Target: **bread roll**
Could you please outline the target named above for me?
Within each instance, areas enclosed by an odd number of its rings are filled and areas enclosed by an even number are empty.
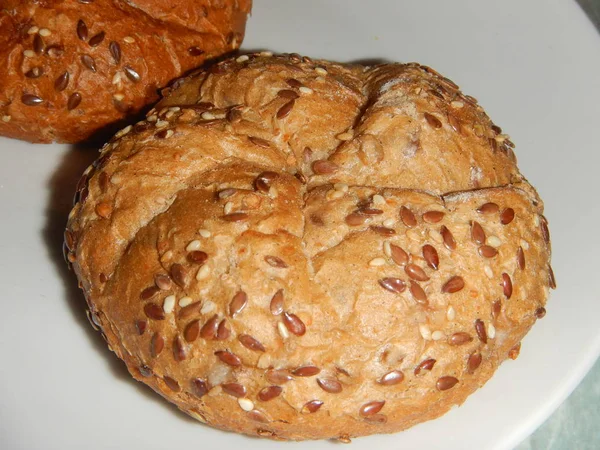
[[[146,105],[158,99],[158,89],[163,87],[172,79],[200,65],[206,60],[238,48],[243,38],[246,19],[252,0],[202,0],[198,1],[136,0],[121,2],[106,0],[53,0],[41,2],[30,0],[3,0],[0,6],[0,135],[36,142],[77,142],[85,139],[102,129],[135,114]]]
[[[262,53],[230,59],[180,82],[143,121],[122,130],[103,149],[100,159],[84,173],[68,224],[65,249],[87,299],[91,320],[134,376],[196,419],[218,428],[270,438],[295,440],[333,438],[347,442],[351,437],[397,431],[442,415],[486,382],[504,359],[517,356],[521,339],[544,312],[549,288],[554,286],[548,229],[540,197],[518,171],[510,140],[490,120],[474,98],[463,95],[452,81],[419,64],[345,65],[291,55],[278,56]]]

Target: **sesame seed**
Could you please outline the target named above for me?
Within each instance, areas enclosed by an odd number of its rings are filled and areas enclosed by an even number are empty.
[[[353,134],[349,132],[343,132],[345,133],[341,133],[336,136],[338,140],[346,141],[351,140],[353,136]]]
[[[492,279],[494,275],[493,276],[493,272],[490,266],[486,265],[485,267],[484,265],[484,272],[488,278]]]
[[[528,250],[529,248],[529,243],[526,241],[522,239],[521,238],[520,243],[521,247],[525,250]]]
[[[312,94],[313,92],[313,90],[312,89],[305,86],[301,86],[298,91],[304,94]]]
[[[113,97],[114,99],[118,101],[122,101],[124,99],[124,95],[119,93],[118,94],[114,94]]]
[[[419,330],[422,337],[426,340],[431,340],[432,336],[431,331],[427,325],[425,324],[419,324]]]
[[[289,338],[289,333],[284,323],[282,322],[278,322],[277,326],[279,334],[280,334],[283,339],[285,339]]]
[[[169,121],[157,120],[155,125],[157,129],[158,128],[163,128],[169,125]]]
[[[206,111],[201,114],[201,118],[205,120],[213,120],[215,119],[215,115],[210,112]]]
[[[134,43],[135,41],[135,39],[134,38],[130,36],[126,36],[123,40],[125,41],[123,42],[130,43]]]
[[[316,73],[323,76],[327,75],[327,70],[321,67],[317,67],[314,69]]]
[[[178,112],[182,109],[178,106],[172,106],[174,107],[169,107],[169,111],[174,112]]]
[[[372,199],[375,206],[382,206],[386,204],[386,202],[383,196],[378,194],[375,194]]]
[[[464,107],[464,103],[460,101],[452,101],[451,103],[451,107],[457,109],[463,108]]]
[[[229,214],[233,211],[234,205],[232,202],[227,202],[224,206],[224,213],[225,215]]]
[[[173,256],[173,252],[170,249],[161,256],[161,261],[163,262],[171,260],[172,256]]]
[[[337,190],[329,190],[326,196],[327,198],[327,200],[333,200],[338,199],[344,197],[345,193],[341,191]]]
[[[157,120],[157,116],[155,115],[149,115],[151,116],[147,117],[146,121],[149,122],[156,122]]]
[[[23,53],[25,57],[26,57],[30,58],[35,57],[35,52],[32,50],[25,50]]]
[[[487,239],[487,242],[490,246],[495,247],[499,247],[502,243],[502,241],[497,236],[493,235]]]
[[[200,311],[202,315],[203,314],[207,314],[213,312],[216,308],[216,304],[210,300],[207,300],[203,305]]]
[[[451,306],[449,306],[447,310],[447,315],[446,313],[447,318],[449,321],[453,321],[455,319],[456,315],[455,309]]]
[[[39,30],[40,29],[36,26],[31,26],[33,27],[30,27],[27,33],[30,35],[37,33]]]
[[[121,76],[120,72],[116,72],[112,79],[112,84],[116,85],[117,84],[121,82]],[[122,101],[122,98],[121,99]]]
[[[133,126],[129,125],[128,126],[119,131],[115,134],[115,137],[119,138],[127,134],[131,131],[132,127]]]
[[[540,220],[538,215],[534,215],[534,224],[537,228],[540,224]]]
[[[201,246],[201,242],[198,240],[192,240],[186,247],[186,251],[190,252],[193,251],[200,250]]]
[[[443,332],[439,330],[435,330],[431,335],[432,340],[437,341],[443,339],[445,336]]]
[[[171,296],[167,296],[164,300],[163,307],[163,311],[168,314],[173,312],[175,305],[176,297],[173,295],[169,295]]]
[[[10,122],[11,118],[11,116],[9,115],[6,115],[2,116],[2,121],[5,122]]]
[[[369,265],[373,267],[378,267],[382,266],[386,264],[386,260],[384,258],[379,257],[372,259],[369,263]]]
[[[347,192],[348,190],[348,185],[343,183],[338,183],[334,184],[334,189],[343,192]]]
[[[247,55],[240,55],[236,60],[236,62],[241,63],[249,60],[249,56]]]
[[[211,237],[212,233],[208,230],[204,229],[200,229],[198,232],[203,238],[207,238]]]
[[[269,51],[262,51],[264,52],[260,52],[260,56],[266,57],[270,57],[273,56],[273,53]]]
[[[192,302],[193,304],[193,299],[191,297],[187,296],[185,296],[180,299],[178,303],[180,307],[184,307],[190,305]]]
[[[173,111],[169,111],[165,114],[165,118],[170,119],[175,113]]]
[[[438,243],[442,243],[443,242],[443,238],[440,233],[433,230],[430,230],[429,233],[430,238],[433,240]]]
[[[491,323],[489,323],[487,328],[487,332],[488,338],[492,339],[495,337],[496,331],[496,330],[493,324]]]
[[[209,266],[205,265],[203,265],[198,271],[195,279],[199,281],[205,279],[209,276],[210,272]]]
[[[269,189],[268,193],[269,197],[274,199],[278,197],[278,191],[275,186],[271,186]]]
[[[395,225],[395,220],[391,218],[384,220],[382,224],[383,224],[384,227],[391,228]]]
[[[239,397],[238,402],[240,406],[243,410],[248,412],[253,410],[254,408],[254,403],[250,400],[246,398],[240,398]]]
[[[392,255],[391,244],[388,240],[384,241],[383,246],[384,253],[387,257],[391,257]]]
[[[52,34],[50,30],[46,28],[43,28],[39,30],[39,34],[44,37],[50,36]]]

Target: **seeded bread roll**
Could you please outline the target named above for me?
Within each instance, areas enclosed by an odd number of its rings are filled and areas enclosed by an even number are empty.
[[[163,87],[172,79],[200,65],[206,60],[238,48],[243,38],[247,14],[250,10],[251,0],[202,0],[198,1],[132,0],[127,2],[108,0],[50,0],[42,2],[35,0],[3,0],[0,4],[0,129],[0,135],[36,142],[76,142],[84,140],[103,128],[133,115],[146,105],[158,99],[158,89]]]
[[[414,64],[387,64],[367,67],[260,53],[228,60],[179,82],[145,120],[122,130],[102,149],[102,156],[82,177],[65,236],[65,254],[77,274],[89,306],[91,323],[102,332],[112,350],[126,363],[130,373],[196,419],[222,429],[271,438],[293,440],[335,438],[345,442],[355,436],[398,431],[445,413],[485,383],[504,359],[517,357],[521,340],[536,320],[544,316],[549,287],[554,287],[548,229],[540,197],[518,171],[510,140],[490,121],[474,98],[461,94],[456,85],[429,68]]]

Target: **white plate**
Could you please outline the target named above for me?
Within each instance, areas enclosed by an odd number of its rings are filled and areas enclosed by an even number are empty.
[[[446,74],[479,99],[493,119],[513,136],[521,169],[544,197],[553,239],[553,263],[560,288],[550,298],[547,317],[539,322],[524,342],[520,359],[504,363],[494,378],[463,405],[444,417],[399,434],[356,439],[350,448],[422,449],[511,448],[536,428],[573,389],[600,353],[600,287],[598,271],[600,209],[596,197],[600,156],[597,133],[600,123],[600,37],[573,0],[341,1],[256,1],[245,44],[246,49],[266,48],[346,61],[375,58],[423,62]],[[47,449],[151,449],[218,448],[273,449],[285,444],[248,438],[203,427],[177,411],[144,386],[131,380],[124,368],[86,323],[83,299],[61,260],[61,238],[74,184],[93,154],[57,145],[43,147],[0,138],[0,203],[2,210],[0,249],[0,278],[3,288],[0,315],[0,448]],[[332,449],[329,442],[289,444],[290,449]]]

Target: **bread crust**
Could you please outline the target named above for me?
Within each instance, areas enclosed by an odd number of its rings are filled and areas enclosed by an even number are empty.
[[[335,438],[344,441],[356,436],[394,432],[440,416],[484,384],[507,356],[515,358],[522,338],[544,311],[549,288],[553,286],[548,228],[539,196],[518,171],[510,140],[494,125],[472,97],[464,96],[453,82],[419,64],[345,65],[291,55],[260,53],[224,61],[210,70],[194,74],[175,86],[141,124],[123,130],[103,148],[100,160],[84,174],[66,232],[66,254],[80,280],[93,321],[133,375],[193,417],[214,427],[262,437],[293,440]]]
[[[40,1],[4,0],[0,6],[0,114],[0,135],[35,142],[77,142],[87,139],[105,128],[132,117],[147,105],[158,99],[158,91],[175,78],[211,59],[238,48],[244,36],[246,18],[250,11],[251,0],[150,1],[146,0],[117,1],[111,0],[77,1],[51,0]]]

